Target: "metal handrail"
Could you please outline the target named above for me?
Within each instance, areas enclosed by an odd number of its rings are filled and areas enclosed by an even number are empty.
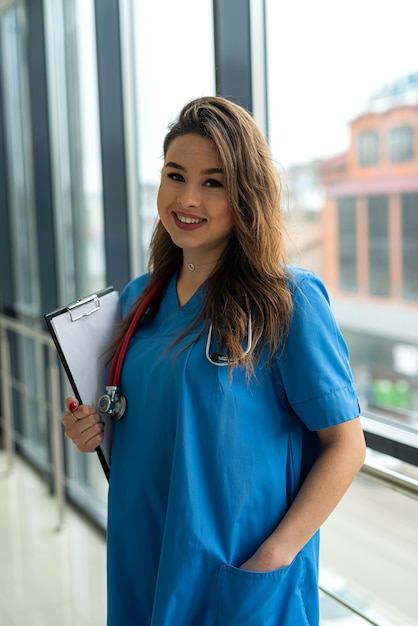
[[[364,464],[361,470],[361,473],[371,479],[382,484],[386,487],[395,490],[416,500],[418,500],[418,480],[372,462],[367,460]]]
[[[340,605],[344,607],[353,614],[361,618],[362,622],[369,625],[374,626],[381,626],[376,622],[374,621],[363,612],[341,598],[339,595],[329,591],[325,587],[320,584],[318,589],[324,594]]]
[[[48,431],[51,435],[52,465],[54,492],[57,504],[58,529],[61,529],[64,523],[66,505],[63,460],[63,448],[62,435],[59,420],[55,417],[61,413],[59,392],[60,386],[59,372],[55,346],[51,337],[43,331],[31,328],[7,316],[0,314],[0,358],[1,394],[1,408],[0,419],[3,424],[5,439],[6,463],[6,472],[11,473],[14,467],[16,450],[15,445],[13,414],[13,402],[12,391],[18,381],[13,380],[11,364],[9,333],[14,333],[19,336],[30,339],[47,350],[47,356],[43,370],[48,373],[51,398],[45,400],[46,406],[51,427]]]

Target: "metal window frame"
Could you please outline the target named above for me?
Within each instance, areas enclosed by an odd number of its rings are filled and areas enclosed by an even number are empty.
[[[268,137],[267,69],[266,18],[265,0],[213,0],[215,65],[217,94],[223,96],[250,111],[263,132]]]
[[[7,166],[6,155],[4,119],[3,100],[3,78],[1,70],[2,66],[2,53],[1,30],[0,31],[0,206],[3,207],[0,213],[0,266],[2,269],[2,279],[0,283],[0,311],[8,313],[12,312],[13,298],[13,286],[11,266],[10,229],[8,206],[9,206]]]

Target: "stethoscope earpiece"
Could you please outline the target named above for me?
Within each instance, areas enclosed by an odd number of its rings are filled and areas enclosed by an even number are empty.
[[[213,330],[213,325],[211,321],[208,332],[208,336],[206,344],[206,357],[210,363],[214,365],[219,367],[224,366],[228,366],[232,363],[227,356],[224,356],[216,352],[210,352]],[[250,315],[248,319],[247,338],[247,345],[244,351],[243,350],[242,358],[248,355],[252,347],[252,319]]]

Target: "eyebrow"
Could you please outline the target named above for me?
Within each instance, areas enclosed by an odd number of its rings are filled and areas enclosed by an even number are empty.
[[[201,175],[222,174],[224,174],[224,170],[221,168],[209,168],[201,171]],[[186,168],[181,165],[174,162],[167,162],[164,167],[170,167],[179,170],[179,171],[186,172]]]

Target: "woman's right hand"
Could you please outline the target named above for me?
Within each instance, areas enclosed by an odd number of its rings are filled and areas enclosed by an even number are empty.
[[[67,411],[62,418],[62,422],[65,428],[65,436],[70,439],[77,447],[80,452],[94,452],[98,446],[102,443],[104,436],[104,424],[95,407],[91,405],[80,405],[75,397],[67,397],[66,402]]]

